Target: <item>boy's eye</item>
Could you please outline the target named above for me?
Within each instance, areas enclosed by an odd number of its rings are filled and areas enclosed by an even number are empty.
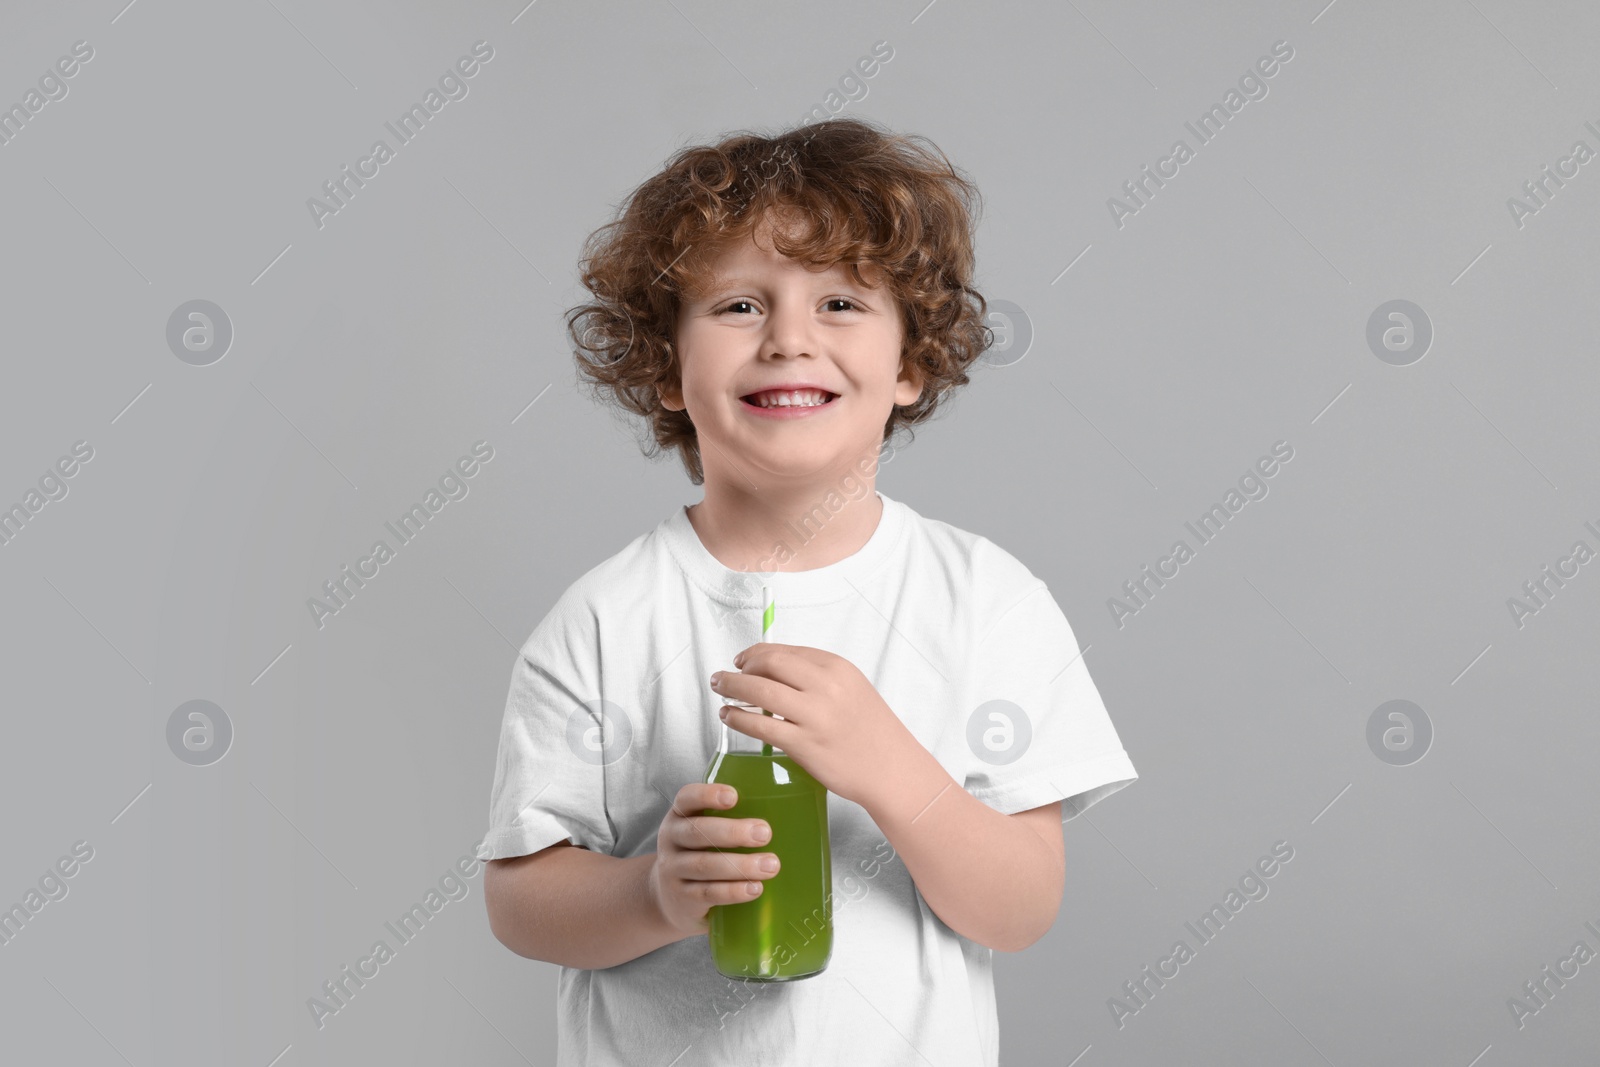
[[[831,310],[861,310],[853,300],[846,298],[831,298],[825,302]],[[728,313],[739,307],[752,307],[751,302],[746,300],[737,300],[723,307],[717,314]],[[845,307],[836,309],[831,306],[839,304],[847,305]]]

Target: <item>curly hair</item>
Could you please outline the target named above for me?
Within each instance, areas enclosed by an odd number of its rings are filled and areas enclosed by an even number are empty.
[[[682,385],[672,343],[682,298],[694,294],[720,253],[755,234],[770,215],[794,216],[801,225],[790,235],[772,234],[775,251],[817,270],[845,263],[854,281],[865,284],[860,265],[875,264],[903,314],[902,370],[911,365],[922,374],[923,392],[911,405],[896,405],[885,423],[882,440],[931,418],[952,390],[969,382],[966,370],[995,340],[984,322],[988,303],[973,286],[973,233],[982,204],[979,192],[926,137],[895,134],[858,119],[830,119],[801,125],[771,136],[739,131],[714,144],[683,149],[627,198],[616,219],[590,234],[580,263],[581,283],[596,299],[568,311],[566,321],[580,372],[595,394],[647,419],[656,448],[642,446],[651,457],[676,448],[693,485],[704,481],[697,433],[686,411],[664,407],[657,388]]]

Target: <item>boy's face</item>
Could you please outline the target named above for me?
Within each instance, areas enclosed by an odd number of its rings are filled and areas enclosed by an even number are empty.
[[[755,237],[721,255],[697,292],[683,296],[673,345],[678,356],[681,388],[662,388],[662,403],[671,410],[686,410],[695,427],[706,480],[764,487],[763,474],[783,480],[830,475],[880,451],[884,426],[894,405],[912,405],[920,396],[922,384],[915,370],[901,368],[903,333],[899,308],[888,288],[871,289],[853,282],[844,264],[817,273],[772,251],[765,227]],[[751,394],[792,383],[806,383],[834,395],[826,404],[810,408],[760,408]],[[879,267],[863,264],[864,279],[881,286]]]

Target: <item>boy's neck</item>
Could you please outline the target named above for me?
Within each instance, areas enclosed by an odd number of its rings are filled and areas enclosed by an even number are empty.
[[[693,529],[708,552],[726,567],[740,572],[805,571],[827,566],[855,554],[871,539],[882,517],[883,505],[875,492],[875,478],[855,475],[856,484],[866,486],[858,496],[849,496],[837,485],[803,488],[788,492],[772,489],[757,493],[744,487],[705,482],[703,500],[689,507],[687,513]],[[833,512],[824,501],[843,500],[843,506]]]

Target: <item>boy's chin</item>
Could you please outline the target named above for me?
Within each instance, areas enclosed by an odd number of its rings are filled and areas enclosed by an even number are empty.
[[[843,449],[829,447],[779,448],[774,447],[750,451],[741,456],[736,456],[735,461],[740,467],[786,482],[801,482],[812,478],[824,481],[843,465],[849,465],[850,458]]]

